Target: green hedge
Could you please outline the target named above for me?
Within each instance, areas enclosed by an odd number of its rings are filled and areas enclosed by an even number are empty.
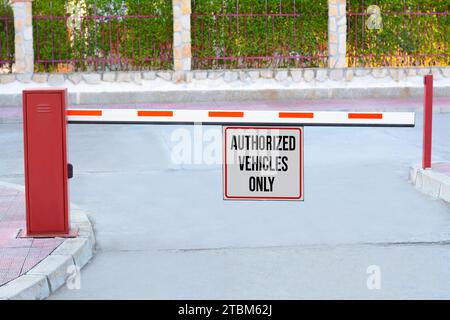
[[[61,63],[36,63],[37,71],[70,71],[71,66],[62,61],[72,59],[76,61],[74,67],[76,71],[97,70],[131,70],[154,69],[172,69],[172,32],[173,26],[171,1],[163,0],[142,1],[123,0],[89,0],[85,1],[88,19],[84,19],[81,24],[76,20],[69,20],[69,25],[77,26],[71,36],[65,19],[44,19],[44,17],[66,17],[66,1],[52,1],[34,0],[33,5],[33,14],[40,17],[34,24],[34,32],[39,36],[35,41],[35,55],[37,61],[48,60],[61,60]],[[107,16],[125,17],[126,14],[127,18],[106,19]],[[96,59],[105,59],[106,63],[93,61]],[[126,10],[122,10],[122,3],[126,5]],[[138,15],[143,17],[129,17]]]
[[[327,34],[328,12],[327,0],[262,0],[231,0],[227,1],[217,0],[193,0],[192,32],[193,56],[194,68],[207,69],[211,68],[292,67],[321,67],[326,65],[327,50]],[[213,16],[217,14],[254,14],[254,16]],[[271,16],[266,14],[300,14],[300,16]],[[239,57],[230,60],[216,58]],[[254,56],[261,59],[248,59]]]
[[[9,20],[3,19],[0,20],[0,60],[7,61],[13,61],[14,59],[15,48],[14,45],[14,29],[13,14],[12,9],[8,4],[7,6],[7,1],[0,0],[0,18],[6,18]],[[5,68],[9,69],[10,72],[12,63],[7,62],[3,63],[0,62],[0,69]]]
[[[225,8],[222,0],[213,0],[209,1],[193,0],[193,16],[192,23],[194,68],[210,68],[293,67],[321,67],[326,65],[320,55],[326,55],[328,10],[326,1],[294,0],[235,0],[225,1]],[[348,65],[360,67],[399,66],[421,66],[450,65],[450,16],[433,14],[412,15],[395,13],[425,12],[450,12],[450,0],[374,0],[370,1],[347,0],[347,13],[365,13],[369,5],[378,5],[381,11],[383,29],[371,30],[364,25],[369,16],[348,14],[347,51]],[[218,13],[228,14],[237,12],[258,14],[273,13],[302,13],[300,18],[286,17],[213,17]],[[211,60],[213,57],[240,57],[232,60]],[[255,57],[269,57],[263,61],[243,59]],[[275,55],[289,56],[290,59],[268,58]],[[312,57],[309,59],[295,59],[298,55]]]
[[[225,68],[248,68],[321,67],[326,66],[328,9],[326,0],[192,0],[192,48],[194,69]],[[97,19],[87,19],[71,36],[66,21],[66,0],[33,0],[35,48],[35,61],[56,61],[52,63],[36,62],[36,71],[62,71],[172,69],[172,9],[170,0],[124,0],[127,9],[122,11],[122,0],[86,0],[87,16],[112,14],[125,15],[153,15],[157,18]],[[370,0],[347,0],[348,17],[347,58],[349,66],[421,66],[450,65],[450,16],[433,14],[413,15],[414,12],[450,12],[450,0]],[[368,16],[356,16],[351,13],[363,13],[372,4],[380,6],[383,28],[378,30],[370,30],[365,26]],[[6,37],[4,23],[0,21],[1,58],[7,60]],[[8,40],[10,54],[14,55],[14,31],[12,21],[9,25]],[[0,16],[12,16],[11,8],[3,5],[4,1],[0,0]],[[255,15],[234,17],[219,15],[234,14],[238,12]],[[286,14],[300,13],[299,17],[285,16],[268,16],[268,14]],[[107,63],[96,63],[93,59],[107,59]],[[75,64],[66,63],[75,59]],[[156,58],[148,62],[147,57]]]
[[[362,7],[362,0],[348,0],[347,12],[365,12],[369,4],[378,5],[381,10],[382,24],[382,30],[363,28],[363,24],[368,18],[349,16],[350,22],[350,28],[347,32],[347,53],[349,66],[363,66],[367,67],[390,66],[433,66],[437,65],[446,66],[450,65],[450,15],[410,15],[410,13],[419,12],[427,13],[434,12],[450,12],[450,0],[414,0],[364,1],[366,6]]]

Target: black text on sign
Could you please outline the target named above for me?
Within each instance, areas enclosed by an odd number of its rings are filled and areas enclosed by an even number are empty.
[[[259,200],[303,200],[303,128],[299,127],[294,128],[286,127],[242,127],[224,126],[223,130],[224,144],[224,199]]]

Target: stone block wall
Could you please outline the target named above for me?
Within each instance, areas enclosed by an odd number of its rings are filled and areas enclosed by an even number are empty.
[[[450,67],[421,67],[419,68],[335,68],[283,69],[278,70],[264,69],[206,70],[184,71],[184,76],[198,83],[208,80],[212,83],[216,81],[230,84],[249,85],[260,82],[291,85],[295,86],[302,83],[311,86],[319,86],[326,83],[351,87],[352,83],[360,85],[363,78],[367,85],[382,85],[388,87],[396,83],[403,83],[407,84],[412,81],[421,82],[424,75],[432,74],[437,85],[445,82],[446,87],[450,79]],[[81,83],[92,85],[112,83],[128,83],[136,85],[143,85],[149,81],[160,81],[178,83],[178,71],[161,71],[125,72],[79,73],[56,74],[52,73],[16,74],[0,74],[0,84],[25,83],[47,84],[51,86],[59,86],[70,83],[76,86]]]

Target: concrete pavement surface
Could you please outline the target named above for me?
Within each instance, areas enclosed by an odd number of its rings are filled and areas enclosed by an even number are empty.
[[[0,287],[26,273],[45,258],[65,241],[60,238],[46,238],[40,239],[22,238],[18,237],[19,230],[25,230],[25,198],[24,191],[5,185],[0,182]]]
[[[408,167],[420,161],[422,143],[421,128],[422,118],[418,113],[416,128],[357,128],[305,127],[305,202],[272,202],[222,201],[222,172],[220,164],[178,164],[173,161],[174,138],[180,133],[190,132],[193,141],[197,128],[186,126],[69,125],[69,161],[74,164],[74,177],[70,182],[71,201],[76,202],[90,213],[96,231],[97,253],[93,260],[81,273],[81,290],[61,289],[52,297],[58,299],[143,298],[159,299],[258,298],[374,298],[412,299],[417,298],[450,298],[450,212],[448,204],[418,192],[408,181]],[[21,123],[0,123],[0,180],[23,184],[23,153]],[[434,161],[450,160],[450,114],[436,114],[434,126]],[[221,132],[221,127],[203,127],[200,135],[207,140]],[[379,286],[372,286],[374,275]]]

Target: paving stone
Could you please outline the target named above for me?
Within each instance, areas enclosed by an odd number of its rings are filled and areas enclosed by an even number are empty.
[[[35,73],[32,78],[33,82],[38,83],[44,83],[48,81],[48,76],[50,76],[46,73]]]
[[[156,77],[156,72],[150,71],[145,71],[147,72],[143,72],[143,79],[146,80],[155,80],[157,76]]]
[[[73,258],[77,266],[81,268],[90,260],[93,254],[92,249],[87,238],[75,238],[73,239],[68,239],[53,252],[52,255],[71,255]]]
[[[390,74],[393,80],[398,81],[400,81],[404,79],[406,75],[405,72],[405,70],[401,68],[392,68],[394,69],[390,69]]]
[[[118,72],[117,75],[117,82],[130,82],[132,81],[131,77],[131,73],[129,72]]]
[[[411,168],[410,166],[409,175],[409,179],[411,183],[415,185],[416,183],[417,174],[419,169],[418,170],[418,166],[412,166]]]
[[[48,296],[50,291],[54,291],[66,282],[67,276],[67,268],[76,264],[81,268],[92,256],[95,245],[95,237],[93,232],[92,225],[84,211],[71,204],[71,210],[70,215],[71,225],[79,228],[78,238],[73,239],[57,238],[27,239],[16,238],[17,226],[23,228],[25,224],[24,219],[23,187],[15,187],[15,185],[0,182],[0,298],[25,299],[42,299]],[[46,288],[40,285],[39,279],[45,279]],[[8,201],[7,209],[2,209],[4,202]],[[16,212],[14,208],[23,208]],[[5,285],[5,281],[11,281]]]
[[[271,79],[274,77],[274,73],[273,70],[266,69],[262,69],[261,71],[260,69],[260,77],[266,79]]]
[[[431,68],[431,74],[433,75],[433,79],[436,81],[443,79],[443,76],[441,72],[441,68]]]
[[[193,72],[189,71],[184,71],[184,81],[187,83],[191,83],[193,80]]]
[[[6,84],[11,83],[16,81],[16,79],[15,74],[0,74],[0,84]]]
[[[248,72],[246,71],[239,71],[239,80],[242,81],[247,81],[249,78]]]
[[[417,69],[415,68],[409,68],[404,71],[406,71],[406,75],[409,77],[416,77],[417,75]]]
[[[32,73],[19,73],[21,74],[17,74],[16,77],[17,81],[21,82],[22,83],[31,83],[33,75]]]
[[[288,79],[288,71],[286,70],[277,70],[275,76],[275,80],[280,81],[284,81]]]
[[[79,222],[75,223],[72,223],[72,227],[77,227],[78,229],[78,237],[81,238],[87,238],[89,242],[91,249],[94,250],[96,241],[95,242],[95,238],[92,226],[89,222]]]
[[[134,72],[131,74],[131,78],[134,83],[140,85],[142,85],[143,81],[142,83],[142,76],[141,72]]]
[[[116,76],[117,78],[116,72],[104,72],[102,76],[102,80],[106,82],[115,82],[116,80]]]
[[[418,75],[423,76],[430,74],[431,72],[430,68],[426,68],[426,67],[424,68],[418,68],[417,71]]]
[[[443,76],[447,78],[450,77],[450,67],[445,67],[441,69]]]
[[[46,276],[24,275],[0,287],[0,297],[12,300],[41,300],[47,298],[50,294],[50,288],[48,284]]]
[[[369,70],[371,69],[363,68],[359,68],[354,70],[354,75],[358,77],[361,77],[369,75],[371,71]]]
[[[80,83],[82,81],[82,77],[81,74],[77,73],[73,73],[68,75],[68,79],[74,84],[76,85]]]
[[[310,69],[306,69],[305,71],[304,69],[303,77],[306,82],[310,82],[314,80],[315,77],[314,70]]]
[[[230,82],[237,81],[238,79],[238,73],[234,71],[228,71],[224,73],[224,81],[226,82]]]
[[[222,77],[224,73],[223,71],[213,70],[212,71],[208,71],[208,79],[212,80],[216,80]]]
[[[294,82],[301,82],[303,79],[303,71],[299,69],[295,70],[290,70],[290,74]]]
[[[316,72],[316,80],[320,82],[322,82],[326,81],[328,77],[328,73],[326,69],[317,69]]]
[[[208,72],[206,71],[195,71],[194,74],[194,79],[199,80],[206,80],[208,76]]]
[[[258,80],[260,76],[260,71],[258,70],[250,70],[252,71],[248,71],[248,75],[251,80],[254,81]]]
[[[50,74],[48,78],[48,84],[52,86],[60,86],[64,84],[65,80],[65,78],[63,74]]]
[[[344,77],[346,81],[352,81],[354,77],[354,70],[352,69],[347,69],[346,68]]]
[[[172,79],[172,74],[171,72],[167,72],[163,71],[165,72],[157,72],[157,76],[162,79],[167,81],[171,81]]]
[[[66,281],[69,275],[68,271],[71,266],[75,266],[73,259],[71,255],[50,255],[32,269],[26,274],[30,275],[43,276],[47,277],[50,287],[50,291],[54,292],[62,286]]]
[[[421,191],[429,195],[434,198],[438,198],[439,197],[440,187],[441,184],[439,180],[433,173],[429,172],[422,172],[422,180]]]
[[[374,68],[372,71],[372,76],[375,78],[385,78],[388,74],[388,70],[384,68]]]
[[[448,176],[446,176],[446,177],[442,179],[440,188],[439,197],[441,199],[449,203],[450,203],[450,177]]]
[[[331,71],[330,69],[330,74],[329,76],[331,80],[335,81],[339,81],[343,80],[344,76],[344,70],[342,69],[332,69]]]
[[[85,74],[82,74],[82,79],[88,84],[100,84],[101,82],[101,75],[96,73],[89,73]]]

